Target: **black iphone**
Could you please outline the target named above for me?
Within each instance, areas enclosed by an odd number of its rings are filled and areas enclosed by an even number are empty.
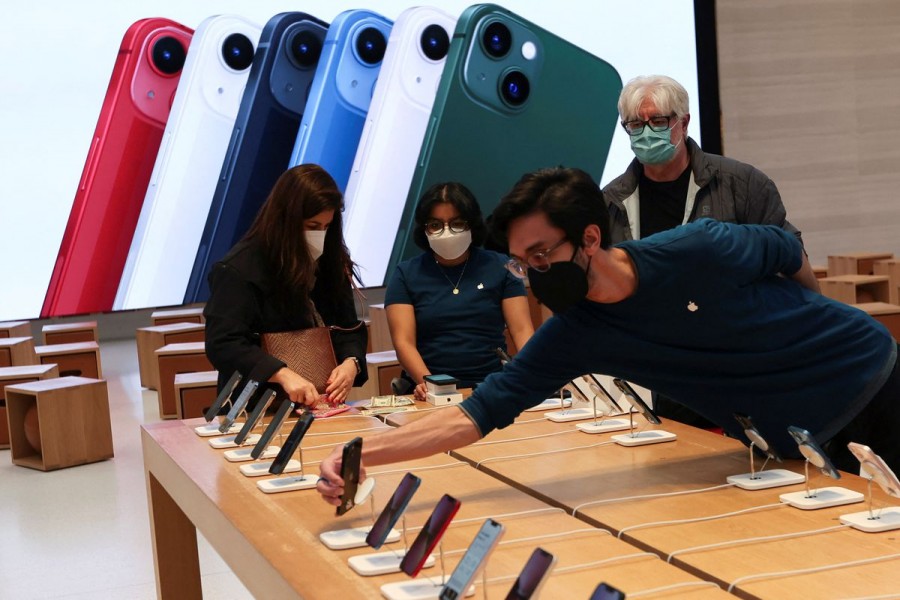
[[[536,597],[540,589],[548,577],[556,561],[556,556],[539,547],[534,550],[505,598],[509,600],[529,600]]]
[[[407,472],[366,536],[366,544],[375,549],[379,549],[383,544],[388,534],[402,514],[421,483],[421,478]]]
[[[235,388],[241,380],[241,376],[239,372],[235,371],[223,387],[212,405],[207,410],[204,417],[207,422],[211,422],[217,415],[222,408],[225,402],[231,395]]]
[[[234,442],[237,445],[242,445],[262,415],[268,408],[272,402],[276,394],[274,390],[268,388],[263,394],[241,429],[235,437]]]
[[[268,446],[274,434],[280,430],[288,414],[293,411],[295,404],[286,398],[279,407],[271,422],[270,422],[251,452],[251,457],[255,460],[259,458]]]
[[[252,396],[256,393],[259,383],[254,380],[248,380],[246,384],[237,399],[233,403],[231,408],[225,417],[223,417],[220,423],[219,430],[222,433],[227,433],[237,417],[247,405]]]
[[[343,515],[355,506],[355,498],[359,482],[361,461],[362,443],[362,437],[356,437],[343,446],[341,476],[344,482],[344,492],[341,498],[341,504],[337,507],[336,512],[337,516]]]
[[[627,381],[619,378],[614,378],[613,383],[623,394],[631,405],[641,413],[647,421],[655,425],[663,423],[659,418],[645,402],[640,397]]]
[[[314,419],[314,415],[310,412],[306,411],[300,417],[289,434],[287,439],[269,468],[269,473],[277,475],[283,472],[288,462],[299,446],[302,439],[310,427]]]

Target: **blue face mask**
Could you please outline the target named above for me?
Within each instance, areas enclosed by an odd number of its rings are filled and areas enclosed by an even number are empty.
[[[673,145],[671,142],[671,128],[660,132],[653,131],[649,126],[645,126],[643,132],[636,136],[630,136],[631,147],[635,155],[642,164],[657,165],[665,163],[672,159],[680,142]]]

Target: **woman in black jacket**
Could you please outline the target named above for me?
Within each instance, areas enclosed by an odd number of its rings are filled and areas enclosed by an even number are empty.
[[[298,330],[325,324],[351,331],[332,330],[332,339],[338,366],[331,372],[325,391],[332,403],[345,400],[352,386],[364,383],[367,377],[365,362],[367,331],[357,319],[351,284],[353,263],[343,242],[341,220],[342,196],[332,177],[317,165],[301,165],[290,169],[281,175],[248,232],[213,268],[208,277],[211,293],[205,308],[207,356],[219,372],[219,389],[235,371],[240,372],[245,382],[250,379],[279,386],[292,401],[311,406],[318,404],[319,395],[311,382],[286,367],[285,363],[260,348],[260,334]]]

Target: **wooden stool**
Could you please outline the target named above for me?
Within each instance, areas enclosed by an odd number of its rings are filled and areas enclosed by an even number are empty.
[[[28,337],[32,336],[31,327],[29,321],[11,321],[0,323],[0,338],[24,337]]]
[[[164,346],[175,343],[198,342],[204,341],[205,335],[205,323],[180,322],[150,327],[138,328],[135,334],[141,386],[158,391],[159,385],[159,377],[157,357],[155,351]]]
[[[844,275],[874,275],[874,270],[873,265],[875,261],[883,259],[889,259],[893,258],[893,253],[854,253],[843,255],[836,255],[828,256],[828,273],[829,277]]]
[[[177,405],[174,384],[175,376],[180,373],[207,371],[214,370],[205,354],[204,342],[190,342],[169,344],[154,351],[157,357],[159,377],[158,398],[160,417],[164,419],[171,419],[178,418]]]
[[[889,279],[889,301],[891,304],[900,305],[900,260],[891,258],[889,259],[878,260],[873,263],[874,275],[886,275]]]
[[[885,302],[889,301],[888,277],[871,275],[841,275],[828,277],[818,280],[822,294],[830,298],[849,304],[853,304],[873,302]]]
[[[878,321],[885,325],[895,340],[900,340],[900,306],[883,302],[873,302],[871,303],[865,303],[853,304],[858,308],[866,312]]]
[[[821,279],[829,275],[827,266],[811,266],[813,272],[816,279]]]
[[[35,353],[35,348],[33,338],[29,336],[27,337],[18,337],[0,338],[0,367],[19,366],[38,364],[38,359]]]
[[[190,373],[180,373],[175,375],[174,384],[174,392],[176,400],[177,418],[181,419],[194,418],[203,416],[207,408],[211,407],[217,396],[218,371],[203,371]]]
[[[64,377],[69,376],[84,377],[98,379],[102,378],[101,362],[98,343],[94,342],[77,342],[79,343],[57,344],[38,346],[34,349],[40,364],[57,364],[60,376]]]
[[[104,380],[78,377],[63,377],[5,387],[9,420],[12,462],[18,465],[45,471],[105,460],[114,456],[112,440],[107,386]],[[36,411],[37,430],[26,431],[26,415],[33,406]],[[38,442],[33,446],[28,437]]]
[[[5,387],[9,385],[16,385],[44,379],[58,378],[58,370],[55,364],[50,365],[34,365],[0,368],[0,449],[6,449],[10,447],[9,440],[9,433],[5,395]]]
[[[98,341],[96,321],[58,324],[47,324],[42,327],[43,342],[45,345],[52,344],[65,344],[70,343]]]
[[[204,323],[203,311],[203,307],[189,307],[177,309],[154,311],[151,315],[152,326],[156,326],[177,323],[183,323],[187,322],[194,323]]]

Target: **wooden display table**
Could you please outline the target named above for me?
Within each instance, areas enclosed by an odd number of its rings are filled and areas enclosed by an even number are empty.
[[[174,382],[176,374],[206,371],[212,371],[213,367],[206,356],[203,342],[188,342],[186,343],[174,343],[168,344],[156,350],[159,377],[158,398],[160,417],[164,419],[171,419],[178,418]]]
[[[218,371],[207,371],[176,374],[174,380],[174,390],[176,401],[177,419],[202,417],[207,409],[212,405],[217,396],[217,389]]]
[[[38,346],[33,349],[40,364],[57,364],[60,376],[69,376],[86,377],[96,379],[102,379],[102,371],[99,347],[96,342],[77,342],[79,343],[57,344]]]
[[[43,342],[45,345],[56,344],[64,344],[82,342],[98,342],[97,321],[88,321],[86,322],[77,322],[58,324],[47,324],[42,327]]]
[[[18,465],[45,471],[100,461],[113,457],[113,452],[107,386],[105,380],[77,377],[63,377],[5,387],[9,420],[12,462]],[[36,407],[38,427],[39,443],[36,448],[27,440],[25,428],[26,414],[31,407]]]
[[[35,353],[35,349],[34,342],[32,337],[27,336],[25,337],[20,337],[0,338],[0,367],[21,366],[36,364],[39,362]]]
[[[332,551],[319,542],[318,534],[330,530],[371,525],[370,506],[359,506],[341,518],[334,517],[334,508],[324,503],[313,489],[267,495],[256,489],[256,480],[240,475],[238,464],[228,462],[191,429],[205,421],[201,419],[143,425],[142,431],[143,452],[148,484],[158,590],[160,598],[201,598],[195,531],[199,530],[256,598],[380,598],[380,585],[409,580],[402,572],[365,578],[349,569],[348,557],[375,552],[368,547]],[[446,492],[461,500],[461,508],[442,540],[447,577],[485,519],[491,516],[506,526],[505,534],[486,568],[491,597],[503,597],[532,550],[539,545],[557,555],[558,563],[546,586],[544,598],[587,598],[599,581],[605,580],[629,593],[670,585],[683,586],[670,593],[675,597],[710,599],[731,597],[718,588],[582,522],[448,456],[440,455],[399,465],[372,467],[366,471],[378,482],[373,493],[375,511],[380,511],[407,470],[421,477],[422,483],[404,515],[411,542],[438,500]],[[385,427],[372,418],[350,416],[316,421],[302,443],[308,474],[318,476],[316,463],[337,444]],[[422,571],[418,578],[441,576],[440,560]],[[316,569],[297,569],[297,555],[314,565]],[[383,546],[382,551],[403,550],[402,541]]]
[[[31,324],[27,321],[10,321],[8,322],[0,322],[0,338],[23,337],[28,337],[32,336]]]
[[[156,326],[177,323],[183,323],[187,322],[194,323],[204,323],[203,310],[203,306],[199,307],[188,307],[177,309],[154,311],[151,315],[152,326]]]
[[[10,447],[9,436],[9,431],[5,398],[5,387],[9,385],[16,385],[44,379],[58,378],[58,370],[55,364],[48,365],[33,365],[14,367],[0,367],[0,449],[6,449]]]
[[[871,275],[875,273],[873,266],[876,261],[893,258],[893,253],[887,252],[880,252],[876,253],[866,252],[860,253],[853,253],[842,255],[833,255],[828,257],[828,274],[830,277],[842,275]]]
[[[888,328],[895,340],[900,340],[900,306],[882,302],[874,302],[872,303],[865,303],[855,304],[856,307],[864,311],[883,324]]]
[[[889,302],[889,280],[888,276],[864,275],[840,275],[827,277],[818,280],[822,294],[835,300],[849,304],[854,304],[870,302]]]
[[[888,259],[876,260],[873,264],[873,271],[875,275],[885,275],[889,277],[889,302],[896,305],[900,304],[900,259]]]
[[[205,323],[178,322],[174,323],[136,329],[135,335],[141,386],[155,390],[159,389],[159,379],[158,362],[155,351],[164,346],[175,343],[203,342],[205,338]]]

